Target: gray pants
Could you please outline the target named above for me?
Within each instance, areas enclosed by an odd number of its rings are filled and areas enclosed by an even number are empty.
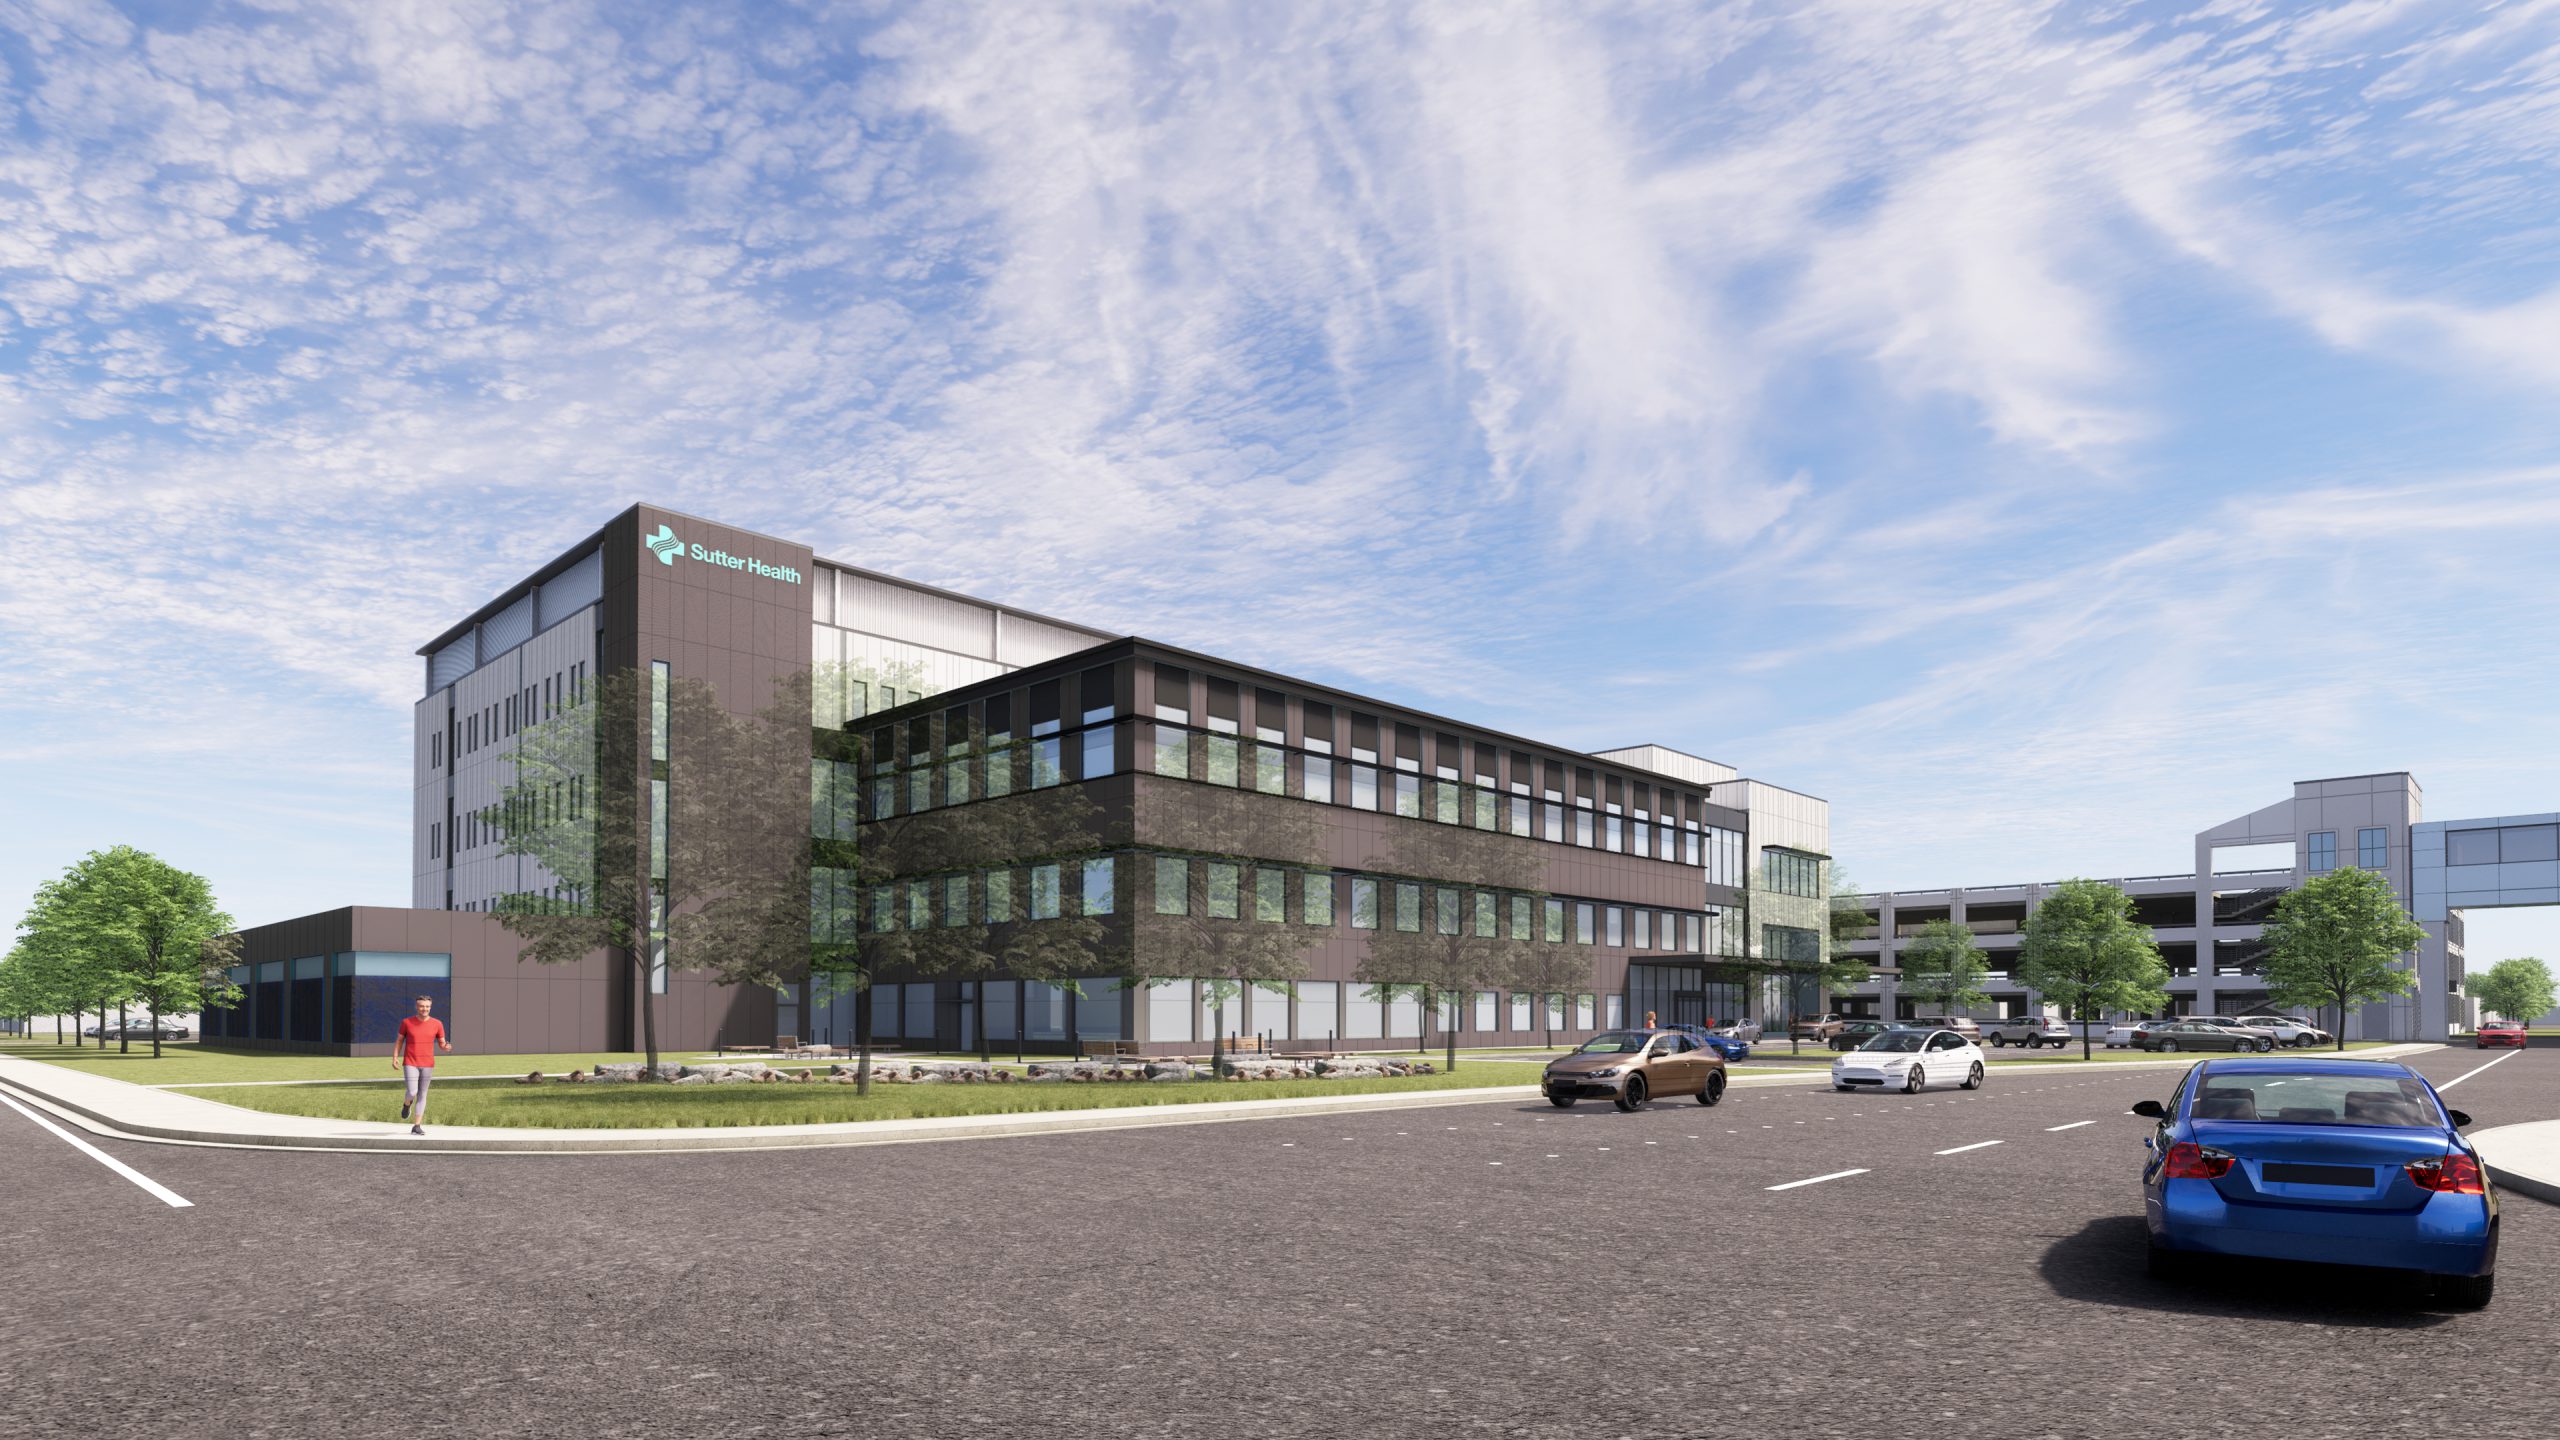
[[[401,1068],[404,1082],[405,1098],[413,1117],[422,1114],[428,1091],[434,1072],[432,1066],[413,1066],[404,1064]]]

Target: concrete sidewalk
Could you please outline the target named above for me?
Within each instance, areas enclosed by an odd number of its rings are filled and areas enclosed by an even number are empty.
[[[1514,1086],[1234,1101],[1178,1102],[1105,1108],[774,1126],[695,1127],[674,1129],[550,1129],[432,1126],[426,1136],[411,1136],[405,1124],[342,1120],[247,1110],[216,1101],[0,1054],[0,1090],[106,1138],[160,1143],[324,1151],[386,1151],[406,1153],[644,1153],[833,1147],[1067,1133],[1539,1099],[1536,1086]],[[1736,1072],[1732,1089],[1827,1084],[1827,1073],[1752,1074]],[[2114,1062],[2106,1070],[2184,1067],[2198,1057],[2180,1056],[2156,1061]],[[2437,1047],[2411,1044],[2361,1053],[2366,1058],[2392,1058]]]
[[[2560,1119],[2502,1126],[2480,1131],[2470,1137],[2498,1187],[2560,1206]]]

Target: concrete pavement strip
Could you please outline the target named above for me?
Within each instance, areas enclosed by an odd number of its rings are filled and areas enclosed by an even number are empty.
[[[101,1136],[139,1142],[217,1147],[440,1154],[648,1153],[817,1148],[1042,1135],[1537,1099],[1536,1086],[1511,1086],[1231,1101],[1184,1102],[1104,1108],[789,1125],[644,1129],[553,1129],[441,1126],[418,1138],[402,1124],[343,1120],[245,1110],[215,1101],[11,1056],[0,1056],[0,1088]],[[1823,1084],[1824,1071],[1736,1075],[1732,1089]],[[2099,1072],[2182,1067],[2198,1058],[2182,1056],[2168,1060],[2111,1062]],[[2360,1053],[2365,1058],[2389,1058],[2438,1048],[2416,1043]]]

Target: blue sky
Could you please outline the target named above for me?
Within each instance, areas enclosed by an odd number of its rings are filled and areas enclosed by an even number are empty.
[[[1591,747],[1658,740],[1831,799],[1841,863],[1869,886],[2176,870],[2192,833],[2326,774],[2413,769],[2437,818],[2556,808],[2560,523],[2560,4],[2530,3],[1362,4],[950,5],[0,4],[0,844],[0,918],[81,850],[129,840],[210,875],[242,921],[406,898],[406,745],[422,640],[640,498],[813,542],[821,554]]]

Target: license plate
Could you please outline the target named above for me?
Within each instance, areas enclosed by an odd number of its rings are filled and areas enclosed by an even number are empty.
[[[2268,1163],[2262,1167],[2262,1177],[2271,1182],[2361,1188],[2370,1188],[2374,1173],[2371,1168],[2289,1163]]]

